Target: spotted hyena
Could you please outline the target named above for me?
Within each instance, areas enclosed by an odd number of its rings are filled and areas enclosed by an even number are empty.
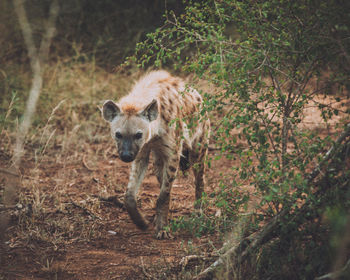
[[[167,223],[171,188],[179,168],[185,170],[192,165],[195,181],[195,197],[199,200],[204,190],[204,175],[205,165],[204,161],[206,156],[209,133],[209,121],[204,114],[200,114],[202,98],[196,90],[185,87],[184,83],[180,78],[174,77],[165,71],[153,71],[142,77],[134,86],[131,92],[117,103],[108,100],[104,103],[102,112],[104,119],[110,123],[112,137],[116,142],[120,159],[126,162],[132,162],[130,177],[125,196],[125,206],[133,222],[141,229],[146,229],[148,224],[137,208],[136,197],[148,166],[150,155],[152,153],[156,176],[160,184],[160,193],[156,203],[156,216],[155,220],[156,232],[156,237],[160,239],[172,237],[165,229]]]

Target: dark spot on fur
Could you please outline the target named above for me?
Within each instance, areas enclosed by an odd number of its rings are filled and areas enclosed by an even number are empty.
[[[171,158],[171,161],[172,163],[176,163],[177,161],[178,160],[176,156],[175,156]]]
[[[169,170],[172,172],[176,172],[176,168],[172,166],[169,166]]]
[[[201,98],[199,97],[197,97],[197,101],[200,102],[201,102]]]
[[[170,146],[167,144],[163,143],[163,146],[169,149],[170,149]]]
[[[175,180],[175,177],[173,175],[171,178],[170,176],[168,180],[170,184],[171,183]]]
[[[164,92],[163,91],[159,97],[159,103],[164,106],[165,100],[164,96]]]
[[[175,179],[175,176],[168,173],[167,172],[167,177],[168,183],[172,183]]]
[[[166,123],[169,123],[169,118],[164,114],[162,114],[162,117]]]
[[[179,163],[181,171],[185,171],[189,169],[190,165],[189,158],[189,151],[188,149],[184,149],[180,158],[180,162]]]

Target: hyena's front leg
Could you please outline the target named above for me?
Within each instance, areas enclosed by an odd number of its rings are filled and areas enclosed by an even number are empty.
[[[125,194],[125,206],[132,220],[139,228],[143,230],[147,229],[148,225],[147,221],[145,219],[142,215],[137,208],[136,198],[140,186],[147,170],[149,158],[149,152],[145,156],[138,158],[133,162],[131,171],[128,185],[127,190]]]
[[[156,203],[156,218],[155,222],[156,226],[156,235],[157,239],[173,238],[171,234],[165,228],[168,224],[168,217],[170,198],[170,194],[172,185],[177,173],[179,162],[179,154],[175,154],[170,157],[168,161],[164,163],[162,170],[162,180],[160,180],[161,184],[161,188],[159,196]]]

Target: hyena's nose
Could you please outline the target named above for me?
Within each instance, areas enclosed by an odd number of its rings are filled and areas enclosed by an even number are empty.
[[[120,154],[120,157],[122,161],[127,162],[132,162],[134,159],[133,155],[130,153],[128,152],[124,152]]]

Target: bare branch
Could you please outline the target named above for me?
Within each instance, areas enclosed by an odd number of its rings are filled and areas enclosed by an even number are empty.
[[[48,22],[46,28],[46,32],[41,42],[40,48],[39,51],[39,58],[41,63],[46,62],[44,61],[48,58],[49,50],[51,42],[56,30],[55,25],[56,20],[59,12],[59,7],[58,2],[57,0],[53,0],[50,7]]]
[[[307,179],[308,179],[309,183],[311,181],[318,176],[321,171],[321,169],[328,160],[332,157],[333,157],[337,150],[337,149],[343,140],[350,135],[350,123],[348,123],[345,130],[343,132],[338,138],[334,144],[327,152],[319,163],[310,174]]]
[[[24,39],[25,44],[27,48],[31,66],[33,73],[33,77],[28,99],[23,117],[23,120],[20,125],[17,134],[16,143],[12,160],[14,166],[18,168],[24,151],[24,141],[32,121],[32,117],[35,111],[37,102],[41,91],[43,80],[42,75],[43,67],[42,63],[47,58],[52,38],[55,32],[55,24],[58,14],[59,7],[57,0],[53,0],[51,4],[47,28],[46,29],[46,33],[43,38],[39,50],[35,47],[32,30],[28,21],[24,6],[24,0],[13,0],[15,9]]]
[[[18,19],[22,32],[25,44],[28,51],[28,56],[30,59],[31,67],[33,72],[40,71],[40,65],[38,59],[38,54],[33,38],[33,33],[26,14],[24,6],[24,0],[13,0],[14,4],[15,11],[17,15]]]

